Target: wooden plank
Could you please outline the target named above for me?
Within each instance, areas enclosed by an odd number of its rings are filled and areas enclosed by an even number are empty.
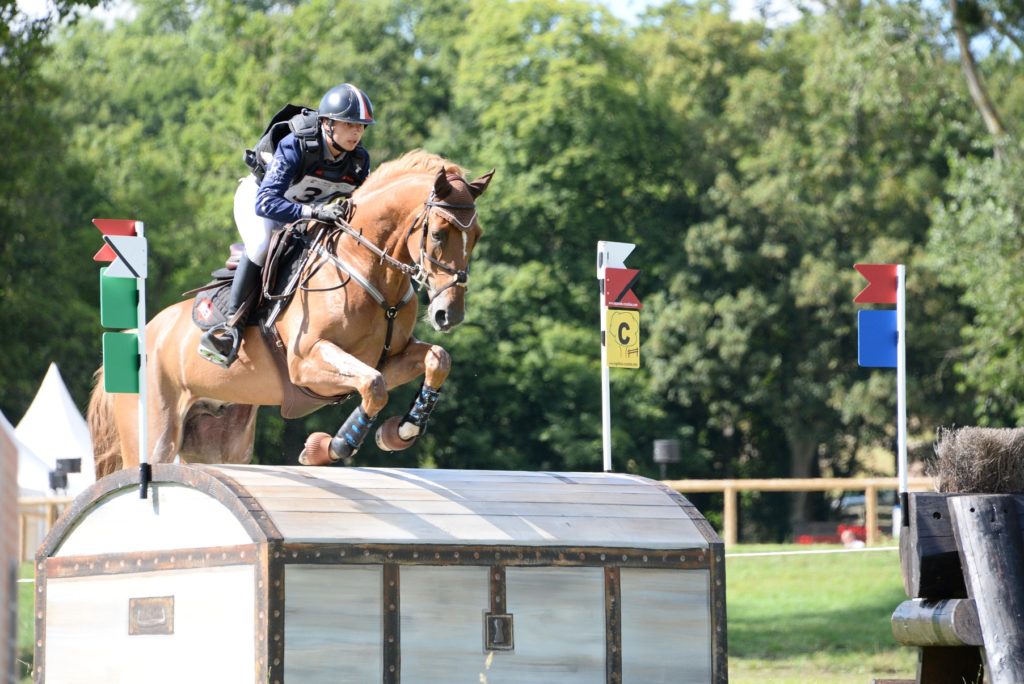
[[[545,482],[558,482],[569,486],[593,484],[606,485],[655,484],[651,480],[634,475],[614,473],[572,472],[561,473],[518,471],[370,468],[308,468],[300,466],[269,466],[217,465],[204,468],[222,472],[244,486],[275,480],[290,480],[298,482],[317,481],[347,485],[358,485],[390,483],[395,484],[403,482],[418,485],[455,485],[459,483],[475,486],[490,483],[509,483],[534,484]]]
[[[900,539],[902,569],[906,594],[912,598],[946,599],[967,597],[967,591],[960,565],[960,557],[950,520],[948,499],[962,495],[946,493],[910,493],[909,498],[909,529],[905,527]],[[1011,495],[1016,503],[1018,525],[1024,530],[1024,495]]]
[[[333,489],[286,484],[261,487],[253,487],[245,489],[253,500],[270,505],[281,499],[301,499],[305,500],[338,499],[353,501],[449,501],[469,503],[544,503],[585,501],[594,504],[645,506],[675,506],[688,512],[697,511],[695,506],[680,506],[660,491],[647,487],[599,487],[580,489],[570,489],[559,486],[541,485],[533,487],[510,486],[466,489],[458,492],[413,487],[391,488],[352,488],[341,492]]]
[[[1019,684],[1024,681],[1024,544],[1021,539],[1021,527],[1018,521],[1019,512],[1011,495],[963,495],[949,498],[949,509],[953,519],[953,528],[960,552],[968,593],[976,604],[985,644],[984,653],[987,679],[992,684]]]
[[[621,547],[628,548],[668,549],[707,548],[707,543],[703,535],[689,519],[585,518],[553,516],[493,516],[487,518],[475,515],[418,515],[406,513],[383,513],[372,515],[352,513],[277,512],[270,515],[287,542],[357,542],[364,543],[411,542],[448,544],[456,542],[471,542],[477,544],[502,544]]]
[[[482,517],[521,516],[526,512],[531,516],[598,518],[626,518],[691,520],[684,510],[670,502],[666,506],[593,504],[588,500],[532,503],[528,505],[521,502],[467,502],[459,500],[404,501],[400,500],[367,500],[355,501],[345,498],[316,499],[298,498],[262,499],[262,508],[272,515],[285,512],[294,513],[351,513],[369,515],[406,513],[416,515],[473,515]]]
[[[401,594],[402,684],[464,681],[469,682],[487,681],[493,674],[487,666],[488,653],[484,648],[484,617],[491,603],[489,575],[490,566],[469,567],[407,566],[401,567]],[[509,652],[493,652],[494,663],[515,655]],[[515,618],[515,637],[519,636],[520,622]]]
[[[909,646],[983,646],[982,635],[975,602],[971,599],[928,600],[924,599],[915,599],[904,602],[897,607],[892,616],[892,631],[897,642]]]
[[[621,568],[622,681],[650,684],[677,682],[715,682],[712,673],[712,633],[709,585],[710,573],[706,570],[677,571]]]
[[[45,635],[39,635],[46,643],[43,676],[47,682],[121,682],[144,681],[155,672],[159,681],[253,682],[256,678],[254,566],[236,566],[126,575],[47,580]],[[157,636],[130,636],[129,631],[129,607],[131,598],[174,596],[174,634]]]
[[[287,565],[285,569],[285,682],[297,682],[309,684],[333,684],[339,681],[338,673],[343,672],[349,681],[382,682],[382,570],[380,565],[354,566],[331,566]]]
[[[945,599],[956,598],[966,598],[967,594],[962,575],[959,556],[949,519],[947,499],[952,495],[935,493],[910,493],[908,499],[909,526],[904,527],[900,539],[900,556],[905,590],[909,598]]]
[[[918,666],[917,683],[922,684],[981,684],[983,673],[981,653],[982,649],[974,647],[924,647],[920,649]]]

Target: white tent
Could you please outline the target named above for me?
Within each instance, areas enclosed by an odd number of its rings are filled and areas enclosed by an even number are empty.
[[[94,458],[89,431],[83,416],[75,405],[63,381],[56,364],[51,363],[32,403],[15,430],[16,437],[47,466],[47,472],[56,468],[58,459],[81,459],[81,472],[68,474],[67,494],[77,495],[95,481]],[[48,491],[48,474],[45,487]]]
[[[51,492],[49,485],[49,473],[52,468],[45,460],[36,454],[19,440],[13,427],[4,414],[0,411],[0,431],[4,432],[13,444],[15,451],[15,456],[4,454],[5,457],[16,457],[18,462],[17,472],[18,492],[18,497],[48,496]]]

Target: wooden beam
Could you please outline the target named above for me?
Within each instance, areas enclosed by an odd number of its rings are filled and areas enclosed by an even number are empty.
[[[895,640],[901,644],[910,646],[981,646],[983,641],[975,602],[971,599],[956,599],[932,601],[923,599],[917,599],[904,602],[897,607],[892,616],[892,629]]]
[[[951,497],[948,502],[969,596],[975,601],[985,645],[984,649],[987,680],[990,684],[1019,684],[1024,681],[1024,552],[1017,508],[1012,495],[962,495]]]

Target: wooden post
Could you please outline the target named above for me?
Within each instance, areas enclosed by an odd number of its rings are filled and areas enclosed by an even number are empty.
[[[727,485],[724,489],[724,513],[723,511],[724,543],[728,546],[734,546],[737,542],[738,538],[737,501],[737,490],[733,487]]]
[[[877,488],[871,484],[865,486],[865,515],[866,537],[866,544],[870,546],[877,543],[878,529],[878,517]]]
[[[963,495],[949,498],[949,509],[969,596],[975,600],[984,641],[984,655],[987,680],[990,684],[1019,684],[1024,681],[1024,551],[1014,498],[1009,495]]]

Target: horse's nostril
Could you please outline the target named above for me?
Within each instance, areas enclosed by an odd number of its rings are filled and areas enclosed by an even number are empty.
[[[437,326],[442,329],[446,327],[448,319],[447,311],[444,309],[438,309],[435,313],[435,322]]]

